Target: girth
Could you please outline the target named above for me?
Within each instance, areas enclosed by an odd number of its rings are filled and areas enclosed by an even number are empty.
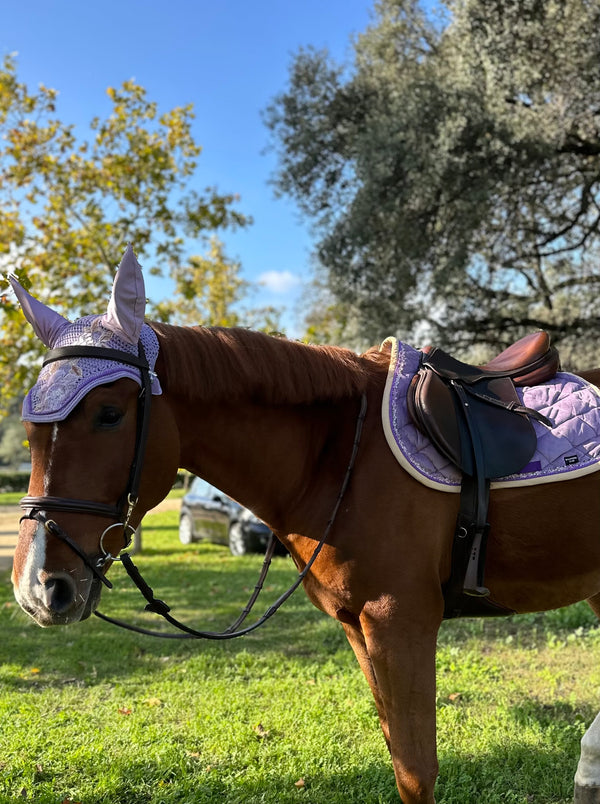
[[[459,361],[439,349],[423,351],[419,369],[411,384],[407,399],[408,409],[417,427],[429,437],[438,450],[453,462],[462,472],[460,507],[454,534],[450,577],[444,585],[445,618],[506,614],[510,611],[487,600],[490,591],[484,585],[485,558],[489,526],[487,520],[490,480],[519,472],[530,460],[536,448],[537,439],[531,418],[551,427],[552,423],[538,412],[522,405],[514,385],[538,384],[554,376],[559,366],[557,350],[548,348],[546,333],[537,333],[515,344],[487,367],[472,366]],[[523,350],[530,362],[519,362],[521,345],[531,348]],[[532,348],[546,343],[546,349]]]

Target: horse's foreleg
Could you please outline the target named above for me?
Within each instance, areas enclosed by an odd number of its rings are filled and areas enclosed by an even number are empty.
[[[581,743],[581,754],[575,778],[575,791],[574,800],[575,804],[600,804],[600,713],[596,718],[583,737]],[[596,615],[600,618],[600,593],[587,601]]]
[[[386,718],[391,752],[398,789],[404,804],[435,804],[434,789],[438,771],[436,748],[435,656],[439,621],[435,618],[385,616],[372,618],[363,613],[361,621],[366,644]]]
[[[374,699],[383,733],[389,750],[391,751],[387,718],[380,692],[374,672],[372,663],[367,651],[364,637],[358,624],[354,625],[347,622],[342,622],[348,640],[352,648],[370,687]]]

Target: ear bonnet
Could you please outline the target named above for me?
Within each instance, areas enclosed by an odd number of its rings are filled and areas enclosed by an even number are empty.
[[[146,297],[142,273],[132,248],[128,246],[116,274],[106,314],[83,317],[72,323],[34,298],[11,276],[10,281],[27,319],[42,342],[51,349],[72,346],[86,346],[115,349],[136,356],[141,348],[149,365],[152,379],[151,388],[153,396],[162,393],[159,381],[153,372],[159,351],[158,339],[151,327],[144,323]],[[141,385],[140,371],[136,367],[112,360],[87,356],[59,359],[43,367],[36,382],[23,402],[22,420],[42,423],[64,420],[92,388],[123,378],[129,378]]]

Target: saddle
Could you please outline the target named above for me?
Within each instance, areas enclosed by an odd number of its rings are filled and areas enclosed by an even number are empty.
[[[440,349],[428,347],[423,351],[420,366],[410,385],[407,400],[409,412],[416,426],[431,440],[438,450],[462,471],[461,502],[453,542],[451,575],[444,588],[446,618],[473,613],[507,613],[487,600],[487,605],[476,607],[468,598],[485,598],[490,594],[483,582],[488,531],[487,515],[490,480],[519,472],[531,460],[537,441],[532,418],[550,427],[552,423],[538,412],[521,405],[515,386],[536,385],[552,379],[560,367],[558,352],[550,343],[547,333],[540,331],[522,338],[485,365],[475,366],[461,362]]]

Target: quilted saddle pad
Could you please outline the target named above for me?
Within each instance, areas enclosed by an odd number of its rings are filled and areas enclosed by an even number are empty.
[[[537,448],[530,462],[520,473],[493,480],[491,484],[493,488],[552,482],[569,479],[600,470],[600,390],[573,374],[559,372],[549,383],[516,389],[523,404],[540,412],[552,422],[552,429],[533,421],[537,437]],[[460,470],[436,449],[429,439],[416,428],[408,412],[406,399],[409,383],[418,369],[421,353],[412,347],[393,338],[387,338],[380,348],[390,350],[390,364],[382,404],[382,419],[387,442],[402,467],[418,480],[429,487],[446,492],[460,492],[462,474]]]

